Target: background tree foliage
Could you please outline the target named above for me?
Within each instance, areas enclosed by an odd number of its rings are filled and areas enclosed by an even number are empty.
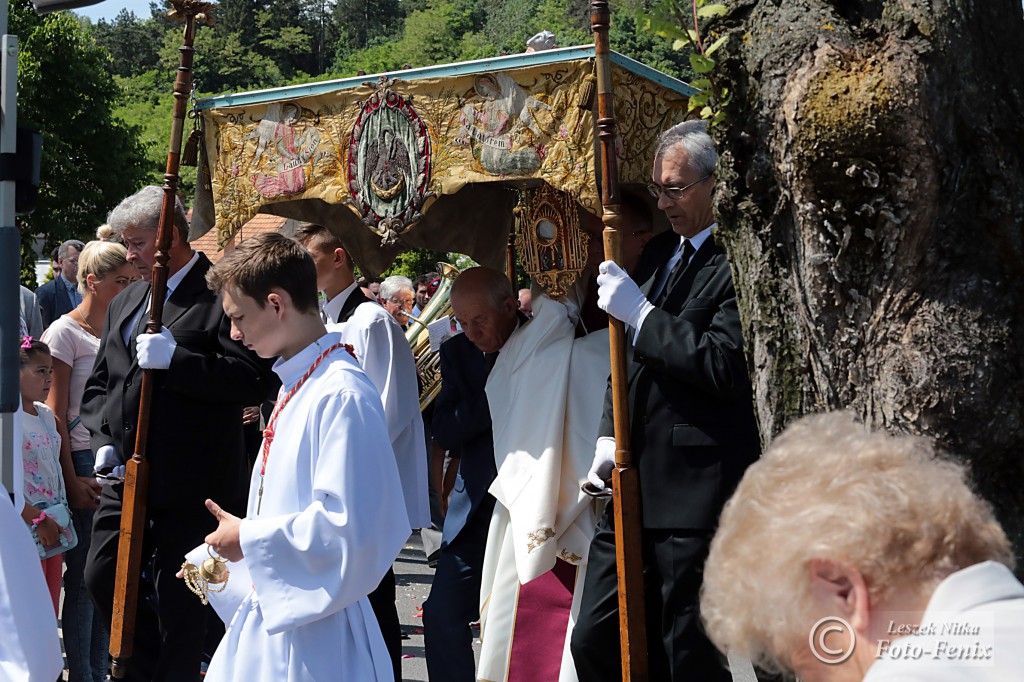
[[[44,253],[66,239],[88,237],[103,222],[111,206],[136,187],[143,176],[143,151],[136,132],[115,114],[114,104],[121,94],[119,86],[110,75],[111,56],[78,24],[73,15],[62,13],[38,17],[27,0],[15,0],[9,4],[9,31],[19,37],[18,126],[43,132],[41,183],[37,210],[21,219],[23,280],[34,287],[35,280],[31,247],[36,235],[44,236]]]

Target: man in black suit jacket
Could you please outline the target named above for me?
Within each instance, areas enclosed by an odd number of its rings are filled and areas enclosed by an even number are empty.
[[[84,246],[83,242],[76,240],[67,240],[58,247],[58,261],[59,269],[55,271],[53,279],[38,287],[35,294],[42,318],[43,328],[48,328],[52,322],[75,308],[82,301],[77,289],[78,284],[77,279],[78,257]]]
[[[661,135],[649,187],[674,228],[649,242],[636,273],[636,284],[614,262],[604,262],[598,279],[600,307],[626,323],[632,344],[628,367],[631,452],[639,472],[650,680],[729,680],[714,648],[702,633],[697,605],[703,566],[719,512],[747,466],[758,457],[759,444],[731,268],[710,232],[714,224],[711,195],[717,155],[701,121],[682,122]],[[614,526],[610,504],[592,542],[582,604],[570,645],[580,680],[621,680]],[[610,390],[589,479],[603,488],[615,464]]]
[[[198,679],[208,611],[175,575],[187,553],[216,528],[216,520],[204,507],[205,499],[227,500],[244,511],[248,480],[242,428],[242,406],[260,403],[276,387],[266,364],[230,338],[230,320],[224,315],[220,297],[208,289],[204,276],[212,265],[202,253],[192,251],[187,242],[188,225],[181,203],[177,204],[168,264],[168,294],[163,309],[161,334],[142,334],[149,315],[150,282],[138,281],[116,297],[109,306],[97,359],[85,389],[81,413],[98,460],[114,464],[129,459],[134,449],[143,368],[156,370],[147,449],[150,472],[142,564],[152,580],[157,600],[156,609],[140,595],[135,631],[134,655],[129,659],[128,680],[192,681]],[[87,557],[86,584],[106,617],[111,617],[122,505],[122,484],[105,486],[94,520],[92,543]],[[121,202],[107,220],[124,238],[130,259],[148,278],[154,261],[156,232],[164,190],[150,186]]]
[[[487,377],[501,349],[512,335],[528,319],[518,313],[518,303],[509,280],[502,272],[479,266],[465,271],[454,282],[451,291],[451,306],[464,332],[443,343],[440,350],[441,389],[434,402],[433,436],[443,449],[460,452],[459,470],[444,524],[441,550],[430,594],[423,608],[424,637],[429,678],[449,682],[474,682],[476,678],[470,623],[479,617],[479,599],[484,551],[495,499],[487,492],[496,475],[490,413],[485,392]]]

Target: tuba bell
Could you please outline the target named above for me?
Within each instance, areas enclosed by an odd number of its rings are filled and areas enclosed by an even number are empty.
[[[439,360],[439,353],[431,350],[429,332],[427,325],[436,320],[452,314],[450,299],[451,285],[460,273],[457,268],[447,263],[436,263],[441,277],[441,284],[429,301],[419,317],[410,316],[410,325],[406,332],[406,338],[412,348],[420,385],[420,409],[424,411],[440,390],[441,382]]]

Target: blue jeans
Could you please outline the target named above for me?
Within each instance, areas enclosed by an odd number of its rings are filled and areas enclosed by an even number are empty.
[[[73,522],[78,538],[77,546],[64,554],[66,569],[64,575],[65,596],[63,610],[62,626],[69,673],[69,682],[99,682],[106,679],[108,670],[109,624],[102,620],[84,583],[84,569],[91,539],[94,510],[73,509]],[[76,476],[92,476],[95,459],[91,450],[72,451]]]

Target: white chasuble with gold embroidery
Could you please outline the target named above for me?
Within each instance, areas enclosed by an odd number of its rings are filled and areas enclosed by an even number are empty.
[[[577,681],[568,646],[574,615],[578,611],[589,545],[603,504],[580,492],[591,464],[608,374],[608,332],[599,332],[574,340],[574,327],[563,305],[546,297],[535,297],[534,318],[506,342],[488,379],[486,388],[493,426],[497,477],[490,490],[497,500],[485,552],[481,597],[481,650],[478,681],[556,680]]]

